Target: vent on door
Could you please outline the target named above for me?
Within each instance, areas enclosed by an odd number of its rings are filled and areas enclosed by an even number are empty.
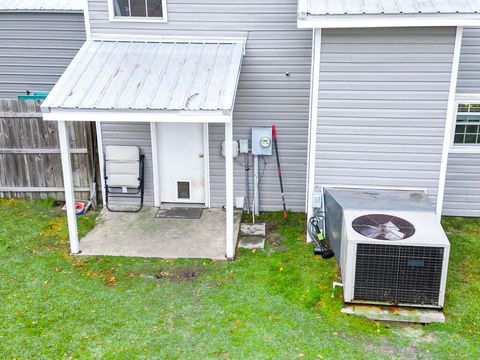
[[[371,244],[357,244],[354,292],[354,301],[369,301],[396,304],[438,305],[444,252],[444,248],[407,246],[394,246]]]
[[[182,181],[177,181],[177,195],[178,199],[190,199],[190,182]]]

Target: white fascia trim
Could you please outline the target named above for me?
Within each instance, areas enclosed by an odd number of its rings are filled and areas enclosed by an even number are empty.
[[[179,123],[229,123],[231,120],[231,115],[218,111],[153,111],[129,111],[113,110],[95,111],[67,109],[48,109],[42,108],[43,120],[48,121],[71,121],[114,122],[156,122]]]
[[[166,0],[162,0],[162,4],[163,18],[134,17],[116,17],[114,13],[113,4],[113,0],[107,0],[108,7],[109,19],[110,22],[135,22],[140,23],[138,22],[153,23],[168,23],[168,15],[167,2]]]
[[[455,99],[461,50],[463,34],[463,27],[458,26],[456,33],[455,44],[453,58],[449,93],[445,127],[441,164],[440,169],[438,191],[436,209],[437,216],[441,219],[442,213],[446,178],[449,152],[453,134],[453,128],[455,123],[456,105]]]
[[[83,0],[83,4],[84,8],[83,10],[85,26],[86,35],[86,39],[88,40],[90,39],[92,34],[91,32],[91,28],[89,12],[89,6],[88,1],[90,0]]]
[[[480,145],[478,146],[468,146],[460,145],[450,146],[449,153],[452,154],[480,154]]]
[[[59,8],[55,9],[41,8],[36,8],[14,9],[10,9],[0,8],[0,13],[52,13],[56,14],[69,13],[76,13],[81,14],[83,11],[83,9],[75,9]]]
[[[300,14],[297,20],[297,24],[298,28],[367,28],[390,27],[425,27],[448,26],[479,26],[480,22],[480,16],[476,15],[440,15],[436,14],[428,15],[336,15],[309,15],[303,16]]]
[[[164,42],[168,42],[175,43],[173,42],[194,43],[221,43],[230,44],[237,43],[245,45],[247,40],[247,34],[243,37],[212,37],[190,36],[170,36],[148,35],[124,34],[93,34],[91,40],[104,41],[143,41]]]
[[[459,103],[465,102],[468,103],[472,103],[480,101],[480,94],[473,94],[461,93],[457,93],[455,97],[456,102]]]
[[[311,207],[312,198],[315,186],[315,176],[316,154],[317,133],[318,113],[319,82],[320,74],[321,42],[322,30],[320,29],[314,29],[312,42],[313,44],[311,78],[310,98],[309,121],[309,137],[307,167],[307,189],[306,210],[308,219],[311,217],[313,209]],[[307,242],[311,241],[307,235]]]

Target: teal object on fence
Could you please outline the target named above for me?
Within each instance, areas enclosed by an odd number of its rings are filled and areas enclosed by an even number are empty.
[[[44,91],[40,91],[38,92],[29,93],[28,91],[26,95],[20,95],[17,97],[19,101],[20,100],[45,100],[45,99],[49,93],[50,92]]]

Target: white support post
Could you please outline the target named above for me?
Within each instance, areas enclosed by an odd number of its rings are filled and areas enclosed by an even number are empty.
[[[233,189],[233,152],[232,150],[233,138],[232,121],[225,124],[225,157],[226,179],[226,250],[226,257],[229,259],[233,259],[235,255],[234,225],[234,221],[233,196],[234,198]]]
[[[71,160],[69,145],[69,137],[66,128],[66,121],[58,121],[58,130],[61,153],[61,157],[63,177],[64,186],[68,228],[71,252],[73,254],[79,253],[79,242],[78,237],[77,222],[74,203],[75,201],[72,175]]]
[[[317,141],[318,104],[320,68],[321,46],[321,29],[313,29],[313,34],[312,45],[313,47],[312,54],[310,99],[309,120],[309,137],[307,165],[307,186],[306,209],[308,220],[312,215],[312,209],[311,205],[315,184],[316,145]],[[311,241],[307,235],[307,242]]]
[[[104,207],[106,203],[105,185],[104,172],[104,163],[103,142],[103,138],[101,128],[101,123],[99,122],[95,122],[96,128],[97,143],[98,159],[99,163],[100,175],[101,179],[100,179],[102,198],[102,206]]]
[[[455,99],[458,75],[459,66],[463,34],[463,27],[457,27],[455,44],[452,65],[450,85],[447,110],[445,125],[443,146],[440,170],[436,209],[437,216],[441,219],[443,208],[445,186],[448,162],[449,152],[451,143],[452,133],[454,131],[455,119]]]

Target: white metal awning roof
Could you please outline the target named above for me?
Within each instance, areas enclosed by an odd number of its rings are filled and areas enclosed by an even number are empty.
[[[298,0],[298,27],[336,28],[361,27],[425,26],[480,26],[480,0],[349,0]]]
[[[72,11],[79,12],[83,11],[83,0],[0,0],[0,11],[55,11],[64,12]]]
[[[227,122],[232,113],[244,49],[244,42],[233,41],[229,42],[121,41],[87,40],[41,106],[44,120],[87,121],[173,121],[196,122]]]

